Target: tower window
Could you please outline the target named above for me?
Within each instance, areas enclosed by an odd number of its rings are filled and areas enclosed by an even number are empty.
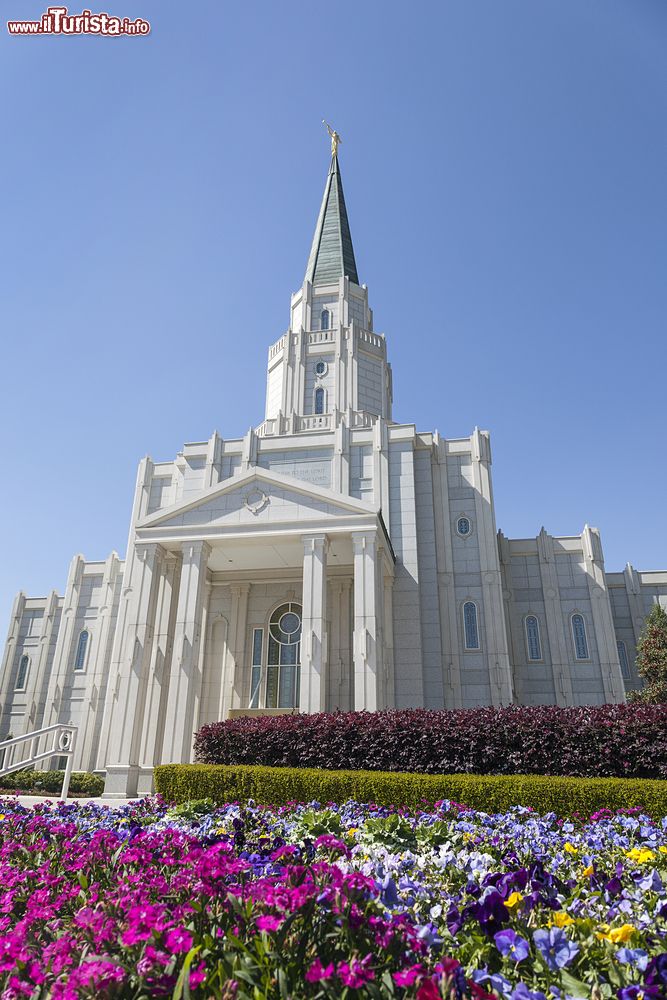
[[[524,626],[525,625],[526,642],[528,659],[532,661],[537,661],[542,659],[541,642],[538,617],[530,615],[525,618]]]
[[[617,647],[622,675],[624,679],[630,679],[630,671],[629,664],[625,642],[621,641],[617,641]]]
[[[463,517],[459,517],[456,523],[456,529],[458,534],[463,537],[468,536],[471,532],[472,527],[470,519],[465,516],[461,516]]]
[[[477,650],[480,648],[478,623],[477,606],[473,601],[464,602],[463,609],[463,616],[465,647],[466,650]]]
[[[321,377],[325,375],[327,370],[327,365],[325,361],[320,360],[315,363],[315,372],[317,376]]]
[[[15,690],[20,691],[25,690],[27,680],[27,676],[30,660],[27,655],[23,655],[20,660],[15,686]]]
[[[315,390],[314,399],[314,412],[317,416],[317,414],[324,414],[325,393],[323,388],[319,387]]]
[[[330,329],[330,311],[326,308],[322,310],[320,317],[320,329],[324,331]]]
[[[87,648],[89,637],[89,632],[85,629],[80,632],[78,641],[74,663],[74,671],[82,671],[85,665]]]
[[[583,616],[577,613],[571,616],[571,624],[576,658],[580,660],[589,659],[589,655],[585,622]]]

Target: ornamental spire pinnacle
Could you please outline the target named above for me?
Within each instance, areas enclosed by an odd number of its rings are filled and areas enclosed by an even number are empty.
[[[331,140],[331,160],[323,197],[307,266],[305,278],[314,285],[336,283],[341,277],[346,276],[357,285],[359,282],[338,161],[338,146],[342,140],[339,134],[324,121]]]

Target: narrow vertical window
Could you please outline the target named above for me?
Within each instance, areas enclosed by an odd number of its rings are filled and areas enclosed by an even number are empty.
[[[257,628],[253,630],[252,657],[251,688],[251,693],[249,707],[256,709],[260,707],[260,694],[262,675],[263,628]]]
[[[477,612],[477,605],[473,602],[464,602],[463,609],[464,633],[466,650],[476,650],[480,648]]]
[[[588,659],[589,657],[587,638],[584,617],[580,614],[574,614],[571,618],[571,623],[575,652],[576,659]]]
[[[74,671],[82,671],[85,665],[87,648],[89,637],[89,632],[85,629],[80,632],[78,641],[74,663]]]
[[[630,679],[630,670],[626,646],[623,641],[617,641],[617,647],[622,675],[624,679]]]
[[[324,414],[324,388],[319,387],[315,390],[314,399],[314,410],[315,414]]]
[[[321,313],[320,320],[320,328],[323,332],[330,329],[330,314],[328,309],[323,309]]]
[[[24,690],[26,686],[28,669],[30,661],[28,655],[23,655],[20,660],[15,686],[15,690],[20,691]]]
[[[525,630],[528,659],[532,661],[537,661],[542,659],[541,642],[539,624],[537,617],[533,615],[530,615],[525,618]]]

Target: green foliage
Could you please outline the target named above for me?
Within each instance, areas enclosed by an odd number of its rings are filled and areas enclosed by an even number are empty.
[[[636,663],[638,672],[645,682],[644,688],[635,694],[633,700],[654,704],[667,702],[667,612],[658,604],[654,604],[647,617],[638,642]]]
[[[600,810],[638,807],[654,816],[667,816],[667,780],[607,778],[573,778],[532,775],[432,775],[392,772],[344,771],[268,767],[248,765],[168,765],[155,767],[155,788],[167,801],[182,803],[209,797],[218,803],[253,800],[266,805],[281,805],[292,802],[342,803],[349,800],[415,808],[446,798],[486,812],[502,812],[515,805],[529,806],[542,813],[554,812],[560,815],[580,814],[588,816]]]
[[[31,770],[23,770],[4,775],[0,779],[0,793],[4,790],[9,791],[42,794],[52,794],[59,795],[62,789],[64,774],[62,770],[47,771]],[[102,794],[104,787],[104,780],[100,777],[88,772],[72,772],[69,790],[71,794],[80,795],[88,797],[97,797]]]

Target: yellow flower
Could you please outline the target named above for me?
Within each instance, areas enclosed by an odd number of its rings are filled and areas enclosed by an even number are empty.
[[[351,839],[353,839],[358,829],[359,828],[349,828],[347,831],[347,836]]]
[[[667,846],[661,845],[658,849],[660,853],[667,854]]]
[[[634,848],[625,853],[627,858],[640,864],[643,864],[655,860],[656,854],[648,848]]]
[[[573,854],[578,854],[578,848],[570,842],[566,842],[564,846],[564,850],[568,853]]]
[[[599,927],[601,927],[601,932],[596,932],[596,937],[601,940],[606,940],[615,944],[627,942],[637,930],[633,925],[625,924],[620,927],[610,930],[609,925],[604,924]]]
[[[520,904],[524,897],[523,897],[522,893],[516,891],[511,893],[507,900],[505,901],[505,905],[508,909],[512,909]]]
[[[574,923],[573,918],[565,911],[559,911],[554,914],[550,924],[560,928],[567,926]]]
[[[594,873],[594,868],[592,865],[587,867],[582,871],[582,877],[589,877],[593,875]]]

